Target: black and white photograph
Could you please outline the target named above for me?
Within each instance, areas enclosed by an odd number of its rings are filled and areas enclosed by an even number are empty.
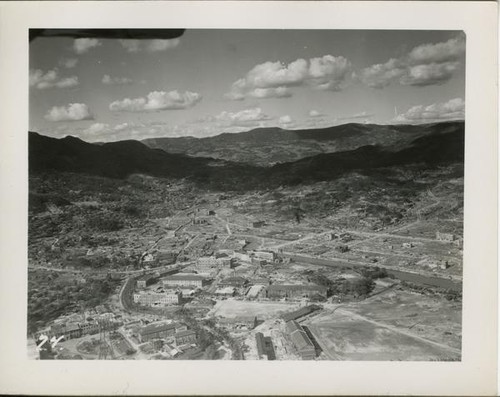
[[[498,365],[498,8],[495,2],[271,1],[114,1],[0,2],[0,139],[0,261],[0,394],[47,395],[497,395],[499,390]]]
[[[464,184],[465,33],[458,31],[144,29],[102,30],[38,29],[30,31],[28,345],[34,359],[199,360],[250,360],[459,361],[461,357],[462,271]]]

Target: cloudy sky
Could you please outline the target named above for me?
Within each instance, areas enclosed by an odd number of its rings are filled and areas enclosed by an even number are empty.
[[[258,127],[275,126],[289,129],[322,127],[353,122],[389,124],[394,123],[420,123],[464,118],[465,68],[465,36],[460,32],[441,31],[241,30],[188,30],[180,38],[168,40],[140,40],[49,38],[39,37],[30,44],[30,129],[54,137],[73,135],[88,141],[107,141],[164,136],[209,136],[227,132],[235,133]]]

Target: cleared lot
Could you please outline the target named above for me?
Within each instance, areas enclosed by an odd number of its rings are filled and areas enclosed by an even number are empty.
[[[257,316],[259,320],[262,319],[276,318],[284,313],[298,308],[299,304],[293,304],[277,302],[251,302],[228,299],[229,300],[220,301],[216,304],[209,314],[221,317],[233,318],[243,316]]]
[[[416,361],[445,360],[460,360],[461,332],[461,303],[439,300],[440,299],[400,291],[394,292],[390,291],[359,304],[349,304],[341,305],[326,311],[307,322],[310,329],[329,358],[339,360],[393,360]]]

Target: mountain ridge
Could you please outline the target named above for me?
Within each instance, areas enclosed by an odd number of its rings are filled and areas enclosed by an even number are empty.
[[[108,143],[100,145],[86,142],[74,137],[51,138],[29,131],[29,173],[48,171],[74,172],[116,178],[124,178],[137,172],[157,177],[176,178],[187,178],[201,185],[217,189],[250,189],[256,186],[290,184],[334,179],[345,173],[361,170],[368,173],[373,169],[387,167],[400,167],[420,164],[425,168],[434,167],[444,164],[463,163],[464,155],[464,133],[463,124],[456,124],[454,129],[440,128],[419,136],[403,147],[398,146],[364,145],[351,150],[325,153],[304,157],[298,160],[266,166],[260,166],[205,157],[192,157],[182,154],[172,154],[159,149],[153,149],[138,141],[130,140]]]
[[[384,146],[404,147],[416,138],[437,132],[443,132],[463,128],[463,121],[446,122],[417,125],[384,125],[351,123],[331,127],[316,129],[287,130],[276,127],[266,128],[259,128],[235,134],[225,133],[210,137],[199,138],[189,137],[165,138],[151,138],[140,141],[152,148],[159,148],[170,153],[180,153],[196,157],[211,157],[231,161],[245,162],[251,164],[265,166],[292,161],[318,154],[351,150],[371,144],[380,144]]]

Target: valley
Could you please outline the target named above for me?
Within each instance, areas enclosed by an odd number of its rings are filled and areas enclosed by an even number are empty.
[[[64,338],[45,354],[56,359],[269,359],[457,361],[461,356],[461,328],[464,173],[463,169],[463,121],[421,126],[382,126],[348,125],[329,131],[272,132],[259,131],[200,140],[146,142],[150,146],[169,146],[154,149],[135,141],[93,144],[69,137],[58,140],[30,133],[28,312],[28,338],[37,340],[42,334]],[[87,350],[81,348],[80,341],[88,341]]]

